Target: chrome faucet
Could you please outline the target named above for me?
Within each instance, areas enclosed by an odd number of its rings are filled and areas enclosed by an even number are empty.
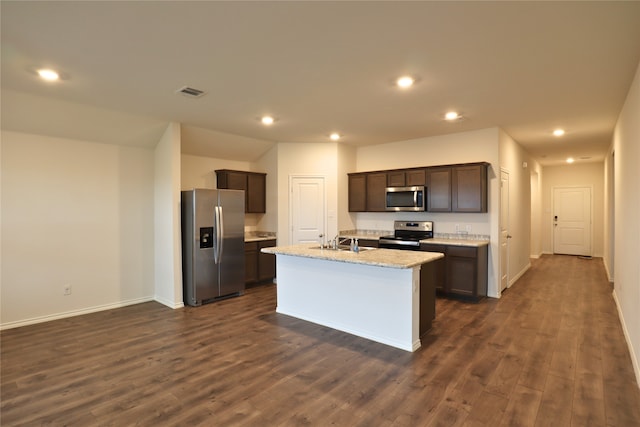
[[[343,239],[338,242],[338,246],[345,244],[347,240],[352,241],[353,239],[354,238],[347,237]]]

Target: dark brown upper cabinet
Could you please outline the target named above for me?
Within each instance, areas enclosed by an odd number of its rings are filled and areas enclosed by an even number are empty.
[[[266,213],[266,174],[255,172],[228,170],[224,169],[222,170],[216,170],[217,188],[222,189],[232,189],[245,191],[245,213]]]
[[[434,167],[432,168],[427,168],[427,210],[431,212],[450,212],[452,209],[451,177],[452,173],[452,167]]]
[[[478,213],[487,212],[487,165],[483,163],[479,164],[461,165],[452,168],[452,211],[457,212],[469,212]]]
[[[419,186],[423,186],[426,184],[425,169],[406,169],[404,170],[395,170],[387,172],[387,186],[390,187]]]
[[[364,212],[367,210],[366,201],[366,174],[348,174],[348,198],[349,212]]]
[[[405,171],[390,171],[392,172],[387,172],[387,186],[390,187],[404,187],[405,185]]]
[[[371,173],[366,175],[366,211],[371,212],[381,212],[386,211],[386,204],[385,200],[386,196],[387,178],[387,174],[383,172],[381,173]]]
[[[381,212],[386,211],[385,207],[386,187],[420,186],[424,184],[427,188],[427,212],[487,212],[487,169],[489,163],[477,163],[379,171],[353,173],[349,174],[349,212]]]

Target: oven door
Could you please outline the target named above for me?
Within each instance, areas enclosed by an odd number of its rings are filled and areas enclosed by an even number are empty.
[[[414,251],[420,250],[420,242],[416,240],[410,240],[392,239],[380,237],[379,242],[379,248],[393,249],[406,250],[416,250]]]

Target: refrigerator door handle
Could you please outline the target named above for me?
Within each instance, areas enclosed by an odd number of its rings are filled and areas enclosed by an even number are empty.
[[[222,206],[218,206],[219,217],[218,222],[218,229],[217,236],[218,234],[219,243],[217,257],[217,263],[221,262],[222,255],[224,247],[224,219],[223,208]]]
[[[218,206],[214,206],[214,234],[213,239],[214,237],[214,242],[213,261],[217,264],[219,260],[220,241],[219,234],[219,215]]]

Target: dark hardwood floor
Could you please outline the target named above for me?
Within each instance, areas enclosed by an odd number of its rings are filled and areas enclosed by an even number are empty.
[[[275,285],[250,289],[244,296],[200,307],[172,310],[154,302],[4,331],[1,335],[1,426],[27,425],[110,426],[290,426],[301,425],[332,426],[640,426],[640,393],[601,260],[562,256],[543,256],[500,300],[486,299],[477,304],[441,299],[437,300],[437,321],[418,352],[410,353],[276,313]]]

